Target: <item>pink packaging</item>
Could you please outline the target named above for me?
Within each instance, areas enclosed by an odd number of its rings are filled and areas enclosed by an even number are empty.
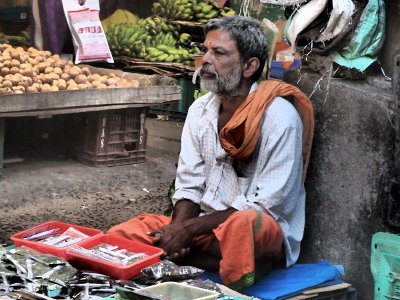
[[[69,28],[72,34],[75,51],[75,64],[93,61],[106,61],[110,63],[114,62],[100,19],[99,14],[100,11],[99,0],[62,0],[64,11]]]

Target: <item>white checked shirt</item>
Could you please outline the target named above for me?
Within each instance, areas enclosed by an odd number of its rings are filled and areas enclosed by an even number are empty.
[[[283,230],[287,262],[287,266],[294,264],[298,258],[300,250],[300,245],[303,235],[305,219],[305,192],[302,180],[302,122],[294,106],[288,101],[280,97],[276,98],[266,110],[261,121],[261,134],[251,159],[247,162],[235,161],[225,152],[220,143],[218,131],[218,120],[220,105],[220,99],[214,93],[209,93],[194,101],[190,107],[182,133],[181,146],[176,182],[176,191],[173,197],[174,204],[181,199],[188,199],[200,205],[203,214],[226,209],[230,207],[240,210],[251,209],[268,213],[275,218]],[[254,83],[252,91],[258,87]]]

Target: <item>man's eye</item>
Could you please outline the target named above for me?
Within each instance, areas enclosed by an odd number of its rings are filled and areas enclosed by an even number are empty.
[[[204,45],[200,45],[199,48],[202,53],[206,53],[208,50]]]

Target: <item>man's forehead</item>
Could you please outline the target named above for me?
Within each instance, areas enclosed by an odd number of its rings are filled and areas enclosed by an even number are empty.
[[[224,46],[236,45],[236,43],[229,33],[225,31],[217,29],[218,30],[213,30],[208,32],[206,36],[205,43],[204,41],[205,46],[209,46],[220,47]]]

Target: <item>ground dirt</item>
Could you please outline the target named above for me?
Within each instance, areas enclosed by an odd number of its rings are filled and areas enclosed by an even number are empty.
[[[93,167],[85,165],[70,157],[49,158],[37,156],[18,163],[7,163],[1,171],[0,184],[0,204],[2,208],[0,212],[0,243],[9,243],[11,234],[15,233],[46,221],[55,220],[106,230],[112,226],[144,212],[155,213],[163,213],[169,206],[168,189],[175,176],[180,146],[180,137],[183,123],[178,121],[161,121],[154,118],[147,118],[146,125],[148,132],[146,151],[146,162],[128,165],[108,167]]]

